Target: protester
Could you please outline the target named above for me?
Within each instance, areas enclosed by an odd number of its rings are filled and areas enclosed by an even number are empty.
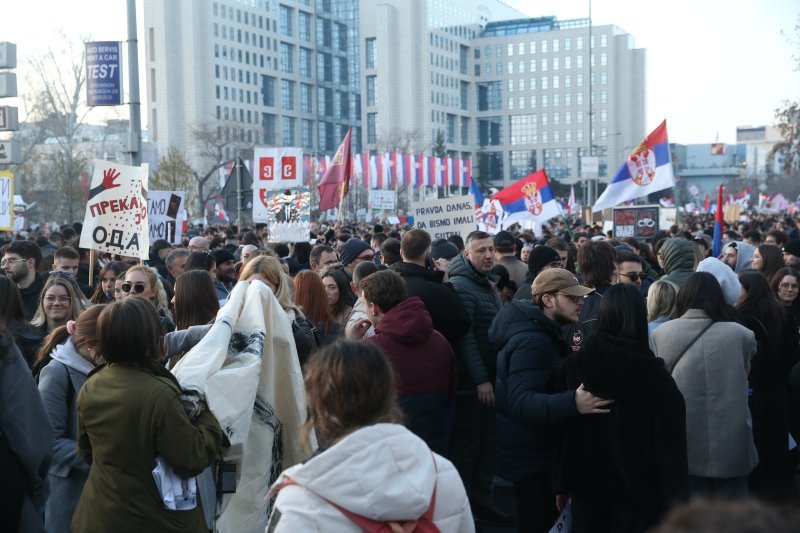
[[[798,300],[798,294],[800,294],[800,272],[791,267],[785,267],[778,270],[773,276],[770,282],[771,289],[786,312],[793,320],[796,328],[800,328],[800,300]]]
[[[343,331],[352,308],[349,297],[352,293],[349,287],[349,281],[351,278],[334,265],[327,266],[320,274],[325,290],[328,301],[330,315],[333,321]]]
[[[793,493],[791,485],[794,465],[790,464],[786,441],[789,429],[788,398],[789,373],[798,362],[798,332],[791,319],[776,300],[763,276],[755,272],[746,272],[739,275],[743,293],[736,305],[744,324],[755,334],[757,350],[751,362],[749,377],[749,408],[752,416],[754,441],[758,452],[759,462],[750,476],[749,485],[752,493],[762,499],[771,500],[785,500]]]
[[[295,290],[294,301],[314,326],[316,339],[319,346],[332,342],[344,332],[343,328],[332,318],[325,287],[319,275],[310,270],[299,272],[294,279]]]
[[[370,248],[369,244],[362,240],[357,238],[350,238],[340,247],[338,255],[339,261],[343,266],[343,273],[346,273],[348,284],[351,278],[353,270],[358,263],[362,261],[373,261],[376,253]]]
[[[676,307],[677,318],[661,326],[653,332],[654,353],[663,358],[685,400],[687,414],[686,419],[691,497],[719,497],[735,499],[745,498],[748,494],[747,477],[758,462],[758,456],[753,442],[752,421],[748,406],[748,376],[751,366],[750,362],[757,349],[753,332],[734,322],[731,308],[724,302],[722,288],[711,273],[699,272],[689,277],[679,292]]]
[[[658,280],[651,285],[648,291],[646,306],[647,312],[649,346],[652,348],[652,337],[653,331],[673,318],[677,298],[678,288],[674,283],[666,280]]]
[[[214,250],[211,254],[214,258],[216,266],[214,275],[215,277],[214,283],[218,298],[220,301],[221,305],[226,301],[231,289],[236,281],[234,270],[235,264],[235,259],[232,253],[224,249]]]
[[[515,256],[516,252],[517,241],[509,231],[500,231],[494,237],[494,242],[496,259],[496,263],[505,267],[508,272],[510,280],[512,280],[518,289],[525,281],[525,277],[528,271],[526,263],[524,263]]]
[[[210,248],[210,244],[209,240],[205,238],[200,236],[195,237],[191,238],[188,244],[188,249],[190,253],[204,253],[208,252]]]
[[[41,369],[38,388],[54,432],[53,456],[49,472],[50,494],[45,507],[45,528],[48,533],[69,533],[71,520],[89,472],[89,465],[77,455],[76,399],[88,375],[103,358],[97,350],[97,320],[104,307],[94,306],[83,312],[77,319],[55,329],[47,338],[40,352],[41,359],[52,359]]]
[[[753,268],[752,261],[753,255],[756,249],[753,245],[748,244],[741,241],[734,241],[728,243],[723,249],[722,255],[720,259],[733,270],[738,273]]]
[[[168,275],[168,270],[165,261],[173,246],[165,239],[157,239],[150,244],[149,257],[147,265],[156,270],[159,276],[165,279]]]
[[[72,522],[73,532],[116,531],[207,532],[207,526],[200,507],[196,503],[185,510],[169,510],[165,501],[166,487],[160,492],[154,480],[154,466],[163,475],[171,473],[186,478],[200,474],[220,452],[223,433],[213,415],[200,403],[199,413],[192,411],[193,421],[181,405],[181,389],[177,381],[159,362],[163,359],[159,318],[154,307],[143,298],[128,298],[105,307],[99,318],[97,327],[98,349],[108,364],[93,372],[78,395],[78,453],[91,467]],[[125,497],[108,497],[114,493]]]
[[[287,279],[280,262],[276,258],[268,256],[261,256],[249,261],[242,271],[239,281],[259,281],[267,285],[275,296],[292,327],[293,335],[300,363],[304,365],[308,357],[317,347],[314,335],[314,324],[307,320],[300,308],[293,302],[291,293],[288,287]]]
[[[551,268],[539,274],[533,282],[532,301],[515,300],[502,308],[493,321],[489,333],[490,342],[499,347],[496,387],[497,414],[496,421],[497,455],[499,475],[514,483],[518,530],[535,533],[548,532],[558,514],[551,479],[554,462],[554,447],[557,425],[566,419],[583,413],[602,412],[608,403],[581,389],[568,391],[561,385],[561,364],[569,349],[561,335],[561,326],[577,322],[586,295],[594,291],[580,285],[573,274],[561,268]]]
[[[380,258],[380,264],[387,267],[395,265],[401,261],[401,244],[398,239],[388,238],[381,244],[379,252]]]
[[[367,342],[339,341],[320,350],[309,362],[305,379],[307,415],[304,427],[306,443],[313,428],[326,446],[308,460],[283,472],[270,490],[269,496],[277,495],[267,530],[272,532],[377,530],[410,531],[416,526],[419,530],[461,533],[475,531],[469,504],[457,472],[451,463],[430,450],[423,441],[398,423],[403,418],[395,402],[395,380],[390,364],[378,348]]]
[[[172,332],[175,328],[166,298],[166,294],[161,286],[158,278],[156,272],[149,267],[142,265],[136,265],[127,270],[124,277],[125,280],[121,287],[125,299],[131,297],[144,299],[149,301],[156,309],[158,313],[160,322],[165,332]]]
[[[0,486],[0,522],[3,530],[13,533],[44,533],[43,510],[49,493],[48,472],[52,456],[53,430],[28,365],[5,328],[5,324],[0,323],[0,471],[2,475]]]
[[[659,522],[673,504],[688,499],[688,473],[685,406],[683,398],[662,360],[655,357],[648,347],[645,306],[639,290],[630,284],[620,284],[607,289],[600,305],[597,330],[578,353],[564,363],[567,388],[583,387],[594,394],[614,401],[607,416],[583,417],[566,422],[563,440],[559,448],[560,459],[558,491],[572,499],[572,531],[576,533],[617,532],[642,533]]]
[[[337,262],[336,254],[332,247],[322,244],[318,244],[310,251],[309,259],[310,269],[317,274],[323,269],[329,265]]]
[[[630,251],[623,251],[617,250],[617,283],[633,284],[637,289],[641,289],[643,283],[648,276],[643,270],[643,266],[641,258],[635,253]]]
[[[767,281],[771,280],[773,275],[780,269],[784,267],[784,262],[781,249],[774,245],[762,244],[756,248],[753,254],[752,261],[752,267],[762,273]]]
[[[448,266],[449,278],[471,320],[472,325],[462,339],[458,353],[459,372],[458,377],[459,391],[456,400],[456,412],[450,453],[450,457],[460,474],[468,495],[473,512],[478,520],[501,525],[513,525],[513,519],[495,507],[492,501],[492,478],[495,460],[495,431],[494,427],[495,407],[494,387],[497,364],[497,351],[488,338],[489,327],[501,307],[500,296],[493,284],[497,279],[490,274],[495,260],[494,240],[490,234],[480,231],[473,231],[467,236],[464,253],[455,257]]]
[[[190,253],[186,248],[177,248],[171,250],[167,256],[165,262],[168,273],[166,280],[174,286],[178,276],[184,272],[186,268]]]
[[[527,273],[523,285],[519,287],[513,299],[529,301],[532,297],[531,284],[539,273],[549,268],[562,268],[560,254],[555,250],[545,245],[538,245],[528,254]]]
[[[16,240],[2,248],[3,255],[0,266],[4,271],[6,276],[16,283],[20,291],[23,303],[23,307],[26,319],[32,320],[36,311],[45,282],[47,277],[36,275],[43,257],[38,245],[30,241]]]
[[[43,337],[40,331],[30,325],[24,315],[21,297],[17,285],[10,279],[4,276],[0,276],[0,329],[12,337],[29,367],[33,366],[36,354],[42,342]]]
[[[189,255],[184,272],[185,271],[192,270],[203,270],[207,272],[215,279],[216,265],[216,261],[213,255],[209,253],[197,252],[193,252]]]
[[[374,262],[364,261],[357,265],[353,272],[353,276],[350,285],[351,290],[356,294],[357,299],[347,319],[345,326],[345,331],[350,326],[369,318],[366,307],[366,303],[363,297],[360,287],[361,281],[370,275],[379,271],[379,267]],[[371,324],[363,335],[365,337],[372,337],[375,333],[375,328]]]
[[[31,325],[38,329],[43,336],[47,335],[59,326],[64,326],[68,320],[75,320],[90,305],[79,289],[73,277],[65,274],[55,274],[48,277],[41,294],[38,306],[34,317],[31,321]]]
[[[106,304],[115,301],[114,290],[115,281],[127,270],[127,265],[121,262],[112,261],[101,269],[98,278],[98,282],[95,290],[90,299],[91,304]]]
[[[695,258],[694,251],[691,241],[678,237],[666,240],[661,247],[658,253],[665,274],[660,278],[672,282],[680,288],[695,270],[697,264]]]

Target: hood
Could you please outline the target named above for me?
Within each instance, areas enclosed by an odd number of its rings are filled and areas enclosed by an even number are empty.
[[[283,472],[270,491],[270,495],[288,478],[312,493],[354,513],[378,521],[401,521],[418,519],[428,509],[436,480],[433,456],[425,442],[399,424],[375,424],[361,429],[349,435],[325,451]]]
[[[741,294],[741,285],[737,275],[729,266],[718,259],[710,257],[700,262],[697,268],[697,272],[706,272],[712,274],[720,284],[723,292],[725,304],[733,306],[739,298]]]
[[[433,330],[432,318],[420,298],[415,296],[402,301],[390,310],[381,318],[376,327],[377,334],[384,335],[403,344],[417,344],[426,340],[431,334]]]
[[[632,340],[612,336],[602,333],[590,336],[582,350],[576,354],[575,364],[586,389],[596,395],[611,399],[622,399],[639,397],[657,392],[652,387],[654,380],[658,378],[658,374],[664,372],[664,362],[653,354],[647,346]]]
[[[457,256],[449,263],[448,270],[449,278],[460,277],[464,277],[468,278],[478,285],[489,286],[491,281],[496,281],[497,277],[491,274],[483,274],[478,272],[467,259],[463,253],[462,253]]]
[[[82,374],[87,375],[93,370],[95,366],[80,355],[77,351],[71,336],[65,342],[57,346],[51,353],[52,359],[58,361]]]
[[[561,331],[557,323],[545,315],[539,307],[526,300],[513,300],[503,306],[492,323],[489,330],[489,340],[497,349],[503,349],[510,339],[516,334],[540,331],[548,333],[560,340],[561,336]]]
[[[661,253],[664,264],[664,269],[666,274],[671,274],[674,272],[693,272],[695,267],[694,251],[691,242],[682,238],[671,238],[665,242],[661,249]]]
[[[396,270],[402,277],[419,277],[432,282],[442,283],[444,276],[444,272],[432,270],[412,263],[399,262],[392,265],[391,269]]]
[[[752,269],[752,257],[754,254],[756,248],[752,245],[741,241],[735,241],[737,250],[737,261],[735,271],[740,272],[744,270]],[[729,243],[726,247],[727,247],[731,244]]]

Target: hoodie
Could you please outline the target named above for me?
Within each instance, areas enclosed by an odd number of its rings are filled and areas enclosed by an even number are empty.
[[[744,270],[752,269],[752,258],[756,249],[753,245],[740,241],[735,241],[727,244],[725,248],[731,247],[733,244],[737,250],[737,262],[734,270],[738,273]]]
[[[682,287],[685,282],[694,271],[695,265],[695,259],[693,247],[691,242],[685,239],[676,237],[667,240],[662,247],[660,251],[664,265],[665,275],[661,278],[675,283],[678,287]]]
[[[96,367],[84,358],[78,353],[74,343],[73,337],[70,336],[65,342],[59,345],[52,351],[51,356],[53,360],[58,361],[82,374],[86,376]]]
[[[697,272],[706,272],[712,274],[718,281],[722,289],[725,303],[731,306],[733,306],[739,298],[741,294],[741,285],[735,272],[726,264],[716,258],[709,257],[700,262],[697,268]]]
[[[361,532],[362,528],[345,516],[336,506],[369,519],[382,522],[417,520],[429,509],[435,488],[434,523],[444,533],[474,532],[474,524],[465,490],[457,471],[449,461],[431,452],[423,441],[399,425],[381,423],[359,429],[310,459],[283,472],[270,490],[268,497],[278,493],[267,530],[277,532],[320,531]]]

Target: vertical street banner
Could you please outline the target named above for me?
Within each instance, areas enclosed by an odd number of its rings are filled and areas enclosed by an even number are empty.
[[[279,190],[270,190],[265,192],[265,204],[267,208],[268,242],[308,242],[310,238],[310,193],[307,187],[293,189]]]
[[[80,248],[92,249],[103,252],[147,259],[149,252],[149,233],[147,196],[148,166],[135,167],[94,159],[94,167],[80,242]]]
[[[268,208],[266,203],[267,191],[276,190],[296,189],[303,186],[304,170],[303,153],[302,148],[266,148],[257,146],[254,150],[253,173],[253,217],[254,221],[266,222],[268,217]]]
[[[123,101],[121,63],[122,59],[122,42],[106,41],[99,42],[87,42],[85,46],[87,99],[87,106],[108,106],[121,105]]]
[[[149,238],[151,242],[160,239],[166,240],[171,244],[180,244],[183,231],[183,223],[185,212],[184,205],[186,192],[182,191],[149,191],[147,197],[149,232]]]
[[[13,190],[14,180],[14,174],[8,171],[0,171],[0,230],[11,231],[14,229],[14,194]]]

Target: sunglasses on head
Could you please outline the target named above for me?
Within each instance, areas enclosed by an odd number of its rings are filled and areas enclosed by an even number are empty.
[[[132,289],[136,293],[143,293],[145,289],[145,283],[137,283],[133,284],[126,282],[121,285],[121,288],[124,293],[130,293]]]

